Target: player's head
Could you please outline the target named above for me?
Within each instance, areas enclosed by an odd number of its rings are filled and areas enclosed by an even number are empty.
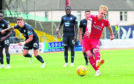
[[[4,20],[3,19],[3,15],[4,14],[0,13],[0,21]]]
[[[71,7],[70,6],[66,6],[65,10],[67,15],[70,15],[71,13]]]
[[[100,20],[104,18],[106,15],[108,11],[108,7],[105,5],[101,5],[99,8],[98,15],[98,19],[100,19]]]
[[[25,26],[24,25],[24,21],[22,17],[17,17],[17,24],[21,27]]]
[[[90,15],[90,10],[85,10],[85,15],[86,21]]]

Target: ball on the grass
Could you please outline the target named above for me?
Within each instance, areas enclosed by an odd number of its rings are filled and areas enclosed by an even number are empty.
[[[76,71],[78,75],[83,76],[85,76],[88,72],[88,71],[86,67],[81,65],[82,66],[78,66],[77,69],[77,71]]]

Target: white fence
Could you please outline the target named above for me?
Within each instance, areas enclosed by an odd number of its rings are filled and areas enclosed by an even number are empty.
[[[111,40],[113,41],[106,39],[108,40],[101,40],[102,44],[101,48],[104,49],[108,49],[115,48],[113,49],[118,48],[116,49],[121,48],[134,48],[134,39],[119,39]]]

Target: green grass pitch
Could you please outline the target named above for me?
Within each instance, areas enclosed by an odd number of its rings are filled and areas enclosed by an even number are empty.
[[[41,63],[36,60],[36,58],[34,58],[34,62],[31,64],[29,64],[29,60],[28,58],[24,58],[22,55],[11,55],[11,68],[9,69],[0,69],[0,84],[133,84],[134,82],[134,50],[132,49],[124,49],[120,50],[101,50],[101,58],[105,59],[105,63],[100,68],[101,73],[102,71],[102,75],[98,77],[95,77],[95,72],[91,66],[92,65],[87,66],[88,70],[88,74],[86,76],[82,77],[78,76],[76,72],[76,68],[80,65],[85,65],[84,56],[83,58],[82,52],[76,52],[75,55],[75,62],[73,67],[70,66],[70,51],[69,54],[69,66],[65,68],[63,67],[64,63],[64,59],[63,52],[53,53],[49,53],[41,54],[47,63],[45,68],[43,69],[40,68],[41,64]]]

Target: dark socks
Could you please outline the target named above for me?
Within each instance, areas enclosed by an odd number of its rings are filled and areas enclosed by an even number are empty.
[[[68,63],[68,56],[64,56],[65,62],[66,63]]]
[[[75,56],[74,51],[74,47],[72,47],[71,50],[71,63],[75,62],[74,61],[74,54]]]
[[[25,57],[32,57],[32,55],[28,53],[25,55],[23,56]]]
[[[6,57],[7,64],[10,64],[10,54],[8,53],[7,52]]]
[[[44,63],[44,62],[43,58],[39,55],[35,57],[42,63]]]
[[[71,63],[75,62],[74,61],[74,56],[71,56]]]
[[[65,63],[68,63],[68,47],[64,47],[64,55]]]
[[[3,59],[3,54],[1,54],[0,57],[0,63],[3,64],[4,64]]]
[[[86,63],[87,65],[88,63],[88,58],[86,54],[87,53],[83,53]]]

